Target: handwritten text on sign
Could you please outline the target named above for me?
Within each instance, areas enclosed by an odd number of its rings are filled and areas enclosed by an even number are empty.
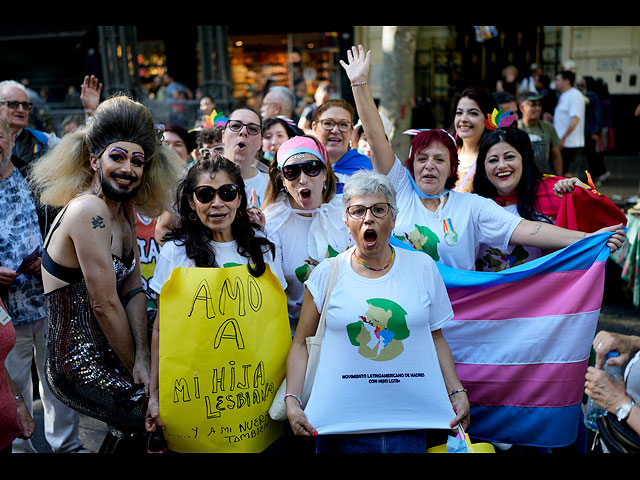
[[[165,433],[170,449],[181,452],[261,452],[281,434],[281,424],[271,420],[267,413],[277,388],[284,378],[286,357],[291,343],[291,337],[285,295],[279,282],[269,269],[260,277],[253,277],[245,265],[226,268],[177,268],[162,289],[160,306],[160,414],[167,427]]]

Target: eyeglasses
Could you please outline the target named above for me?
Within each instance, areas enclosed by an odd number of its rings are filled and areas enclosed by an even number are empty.
[[[346,132],[351,131],[353,127],[351,123],[346,121],[337,122],[332,119],[324,119],[319,121],[322,128],[330,132],[337,124],[339,130],[342,132]]]
[[[232,132],[240,132],[244,126],[247,130],[248,135],[259,135],[261,131],[260,125],[253,123],[244,123],[238,120],[228,120],[225,125],[225,128],[229,128]]]
[[[300,176],[302,171],[306,175],[310,177],[315,177],[319,175],[324,168],[324,164],[320,161],[316,160],[312,160],[306,162],[286,165],[282,167],[282,171],[284,178],[290,181],[294,180]]]
[[[204,157],[207,157],[213,154],[217,154],[220,155],[224,153],[224,146],[215,146],[217,147],[209,148],[203,147],[198,150],[200,155]]]
[[[14,110],[18,108],[20,106],[22,106],[24,110],[29,110],[32,108],[33,104],[30,102],[8,101],[2,100],[0,103],[4,103],[7,104],[8,108]]]
[[[377,203],[368,207],[363,205],[351,205],[346,209],[349,216],[357,220],[361,220],[366,216],[367,210],[370,210],[374,217],[379,218],[383,218],[389,213],[390,209],[390,203]]]
[[[196,198],[200,203],[205,204],[212,202],[217,194],[222,201],[227,202],[231,202],[237,198],[239,190],[237,185],[233,184],[225,184],[217,189],[213,187],[206,185],[199,186],[194,189],[194,193]]]

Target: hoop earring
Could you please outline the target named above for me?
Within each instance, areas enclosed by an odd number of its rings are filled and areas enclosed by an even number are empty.
[[[144,184],[146,185],[147,197],[144,202],[136,202],[134,198],[134,205],[138,205],[140,206],[145,204],[150,200],[151,196],[151,188],[147,181],[145,179]]]
[[[197,221],[198,219],[198,217],[195,211],[192,210],[188,215],[188,219],[192,221]]]

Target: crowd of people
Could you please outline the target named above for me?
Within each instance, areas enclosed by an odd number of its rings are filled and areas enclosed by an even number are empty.
[[[390,122],[379,113],[369,86],[372,55],[360,46],[351,48],[341,66],[351,85],[355,105],[329,96],[327,85],[320,86],[313,105],[296,119],[293,93],[283,87],[271,87],[258,110],[242,105],[220,116],[211,97],[201,98],[202,115],[190,131],[179,125],[156,126],[148,107],[124,94],[104,99],[98,78],[86,76],[80,91],[86,118],[61,138],[29,127],[31,103],[23,84],[11,81],[0,82],[0,202],[5,205],[0,223],[0,452],[34,452],[32,363],[36,365],[45,419],[45,437],[53,452],[87,452],[78,438],[78,412],[103,421],[110,428],[99,452],[146,452],[151,438],[165,429],[160,395],[160,318],[172,272],[179,267],[219,268],[242,265],[254,279],[273,274],[286,299],[287,318],[264,318],[264,322],[285,322],[292,336],[287,353],[284,434],[269,450],[283,452],[426,452],[432,430],[468,428],[473,422],[467,391],[457,375],[454,358],[441,329],[455,316],[437,262],[459,270],[496,272],[519,265],[599,233],[610,233],[607,245],[613,253],[625,242],[625,230],[617,221],[588,232],[555,226],[558,202],[549,202],[548,191],[557,198],[584,185],[573,173],[583,150],[595,179],[607,179],[602,155],[609,145],[610,116],[603,87],[585,76],[585,95],[575,88],[575,75],[568,69],[555,76],[557,99],[553,111],[543,109],[550,94],[539,69],[532,67],[531,80],[519,86],[509,68],[494,92],[470,85],[456,98],[454,122],[447,131],[430,125],[404,132],[412,136],[408,158],[400,160],[390,144]],[[638,432],[637,340],[611,336],[593,340],[600,367],[606,349],[619,348],[631,371],[624,385],[612,384],[593,368],[586,372],[586,392],[615,414],[629,431]],[[348,364],[355,370],[384,375],[388,360],[403,371],[431,372],[417,377],[401,398],[388,399],[380,390],[370,391],[354,382],[347,384],[331,373]],[[309,359],[307,341],[323,321],[323,352],[309,398],[302,399]],[[159,97],[193,98],[193,92],[169,78],[153,93]],[[319,435],[315,424],[339,408],[341,426],[336,432]],[[152,268],[146,259],[151,244],[158,245]],[[387,407],[403,415],[377,414]],[[577,438],[576,451],[587,450]]]

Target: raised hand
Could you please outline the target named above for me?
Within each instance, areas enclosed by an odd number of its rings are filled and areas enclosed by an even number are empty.
[[[358,47],[353,46],[350,50],[347,51],[347,57],[348,63],[347,63],[340,59],[340,63],[344,69],[351,83],[367,82],[369,77],[371,62],[371,52],[370,50],[365,53],[363,46],[359,45]]]
[[[84,80],[81,86],[81,93],[80,98],[82,102],[84,109],[91,112],[96,109],[100,102],[100,96],[104,85],[98,81],[97,77],[92,75],[90,76],[85,76]]]

